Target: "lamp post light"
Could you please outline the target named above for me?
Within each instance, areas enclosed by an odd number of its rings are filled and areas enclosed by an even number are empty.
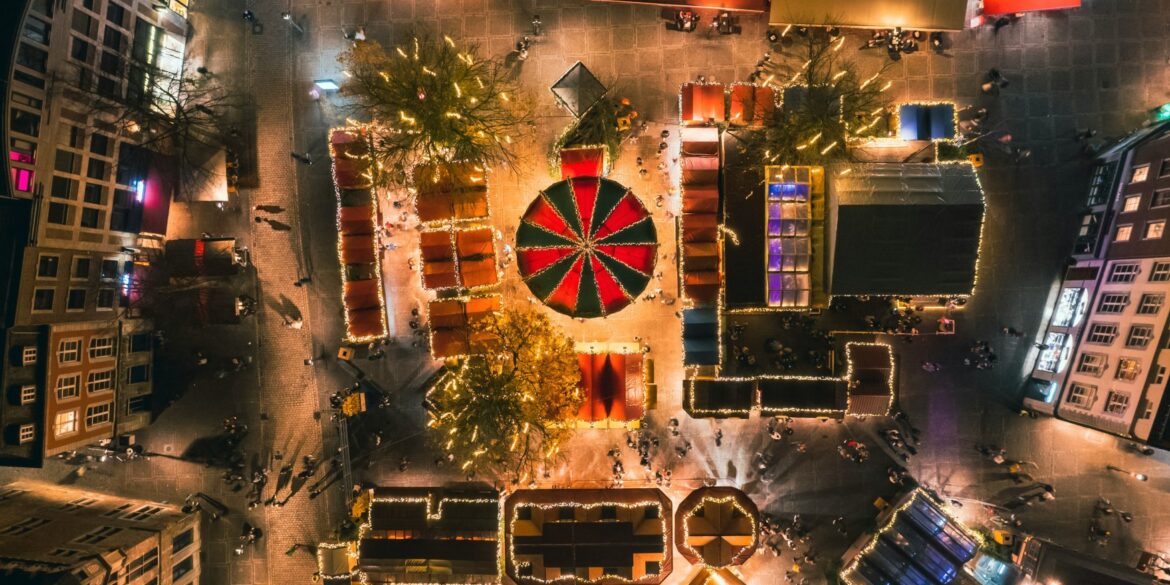
[[[1106,468],[1110,471],[1114,471],[1122,473],[1127,474],[1139,481],[1148,481],[1148,476],[1144,474],[1130,471],[1113,465],[1107,465]]]
[[[292,16],[290,12],[283,12],[281,15],[282,19],[285,21],[294,29],[300,34],[304,34],[305,30]]]

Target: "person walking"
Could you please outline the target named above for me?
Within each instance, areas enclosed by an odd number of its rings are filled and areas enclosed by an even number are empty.
[[[290,156],[299,162],[308,166],[310,166],[314,163],[311,157],[308,153],[298,153],[293,151],[290,152]]]

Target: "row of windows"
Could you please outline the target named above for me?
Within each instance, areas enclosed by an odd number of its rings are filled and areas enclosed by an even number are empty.
[[[1142,182],[1148,179],[1151,168],[1151,164],[1145,164],[1133,167],[1130,178],[1129,184]],[[1158,167],[1158,177],[1161,178],[1170,176],[1170,157],[1162,160]]]
[[[1123,313],[1125,309],[1130,303],[1131,294],[1127,292],[1111,292],[1101,294],[1097,308],[1097,313],[1112,314],[1118,314]],[[1161,293],[1146,293],[1141,295],[1136,311],[1140,315],[1154,315],[1159,312],[1164,303],[1166,295]]]
[[[1089,344],[1111,346],[1119,333],[1119,324],[1094,322],[1090,324],[1085,342]],[[1125,343],[1125,348],[1145,349],[1154,338],[1154,326],[1149,324],[1135,324],[1130,327]]]
[[[1160,239],[1163,235],[1166,223],[1166,220],[1153,220],[1145,223],[1142,238],[1144,240],[1151,240]],[[1133,224],[1118,225],[1114,240],[1118,242],[1127,242],[1131,240],[1134,228]]]
[[[33,292],[32,312],[51,312],[55,310],[56,296],[56,288],[36,288]],[[66,311],[80,312],[85,310],[88,297],[88,289],[82,288],[72,288],[67,291],[65,306]],[[95,304],[97,310],[113,310],[116,300],[116,292],[114,288],[100,288],[97,292]]]
[[[1101,377],[1108,367],[1108,356],[1104,354],[1086,352],[1081,354],[1075,370],[1079,373],[1095,377]],[[1139,359],[1127,357],[1121,357],[1118,362],[1114,375],[1114,380],[1135,381],[1142,372],[1142,366]]]
[[[63,339],[58,343],[57,352],[57,361],[62,364],[75,364],[81,362],[82,339],[78,338]],[[109,358],[113,357],[115,353],[115,339],[112,335],[89,338],[88,355],[91,360]]]
[[[1170,207],[1170,189],[1159,189],[1154,192],[1149,207],[1151,209]],[[1141,202],[1141,194],[1126,195],[1123,200],[1122,214],[1139,211]]]
[[[74,434],[81,430],[79,426],[79,409],[74,408],[57,412],[54,422],[54,437],[59,438]],[[112,420],[112,402],[107,402],[86,407],[85,411],[84,422],[86,430],[110,425]]]
[[[1141,272],[1141,265],[1138,263],[1119,263],[1113,265],[1107,278],[1107,283],[1128,283],[1135,282],[1138,276]],[[1148,282],[1170,282],[1170,262],[1154,262],[1148,278]]]
[[[1076,382],[1071,384],[1066,403],[1085,409],[1091,409],[1098,399],[1098,386]],[[1130,404],[1130,394],[1111,389],[1106,396],[1105,412],[1112,415],[1121,416],[1127,412]]]
[[[113,389],[115,373],[114,369],[87,372],[86,387],[87,395],[92,395],[110,391]],[[55,389],[57,402],[75,399],[80,397],[80,390],[81,374],[68,374],[58,376]]]
[[[59,276],[60,256],[51,254],[42,254],[38,257],[37,274],[37,279],[55,279]],[[84,280],[90,277],[93,265],[93,259],[82,256],[74,256],[72,263],[72,267],[69,274],[72,280]],[[119,273],[118,266],[120,262],[116,259],[107,259],[101,260],[99,274],[100,280],[113,281],[117,279]]]

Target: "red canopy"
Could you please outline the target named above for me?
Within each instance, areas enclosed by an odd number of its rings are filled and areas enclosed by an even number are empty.
[[[986,15],[994,15],[1011,14],[1021,12],[1068,9],[1081,7],[1081,0],[984,0],[982,12]]]

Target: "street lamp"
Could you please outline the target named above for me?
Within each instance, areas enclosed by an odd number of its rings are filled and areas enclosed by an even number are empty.
[[[1117,467],[1113,465],[1106,465],[1107,470],[1119,472],[1127,474],[1131,476],[1139,481],[1148,481],[1148,476],[1144,474],[1130,471]]]
[[[284,20],[300,34],[304,34],[305,30],[292,16],[290,12],[283,12],[281,15],[282,19]]]

